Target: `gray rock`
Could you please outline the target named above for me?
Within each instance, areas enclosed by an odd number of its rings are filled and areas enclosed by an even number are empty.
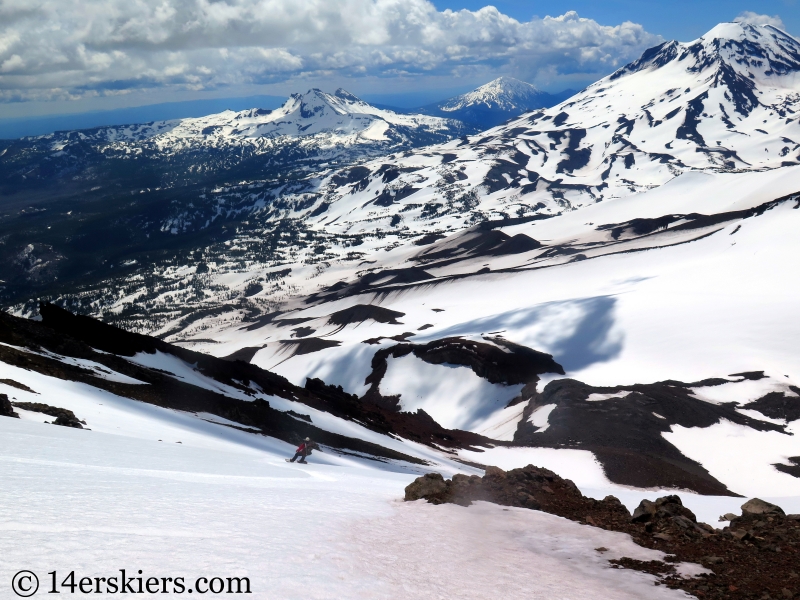
[[[719,517],[719,521],[722,522],[727,521],[731,521],[737,518],[737,515],[736,515],[732,513],[727,513]]]
[[[701,559],[702,563],[714,565],[717,564],[721,564],[725,562],[725,560],[723,557],[711,556],[706,556]]]
[[[755,498],[748,501],[741,506],[743,514],[756,515],[776,515],[785,516],[785,512],[780,507],[757,498]]]

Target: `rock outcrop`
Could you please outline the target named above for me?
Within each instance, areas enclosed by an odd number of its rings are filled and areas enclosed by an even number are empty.
[[[53,406],[42,403],[20,402],[15,402],[12,406],[25,410],[42,413],[55,418],[52,424],[82,429],[86,422],[78,419],[72,410]]]
[[[723,520],[730,520],[730,525],[719,529],[698,521],[693,512],[683,505],[679,495],[670,495],[651,500],[642,500],[632,515],[618,499],[612,496],[599,500],[585,497],[572,482],[548,470],[530,465],[506,472],[496,467],[487,467],[483,477],[456,474],[448,481],[436,472],[419,478],[406,488],[406,501],[424,499],[436,504],[451,503],[468,506],[475,501],[486,501],[508,506],[540,510],[589,525],[629,534],[635,543],[667,553],[664,561],[641,561],[626,557],[610,561],[613,567],[640,570],[657,576],[660,584],[685,591],[699,598],[737,599],[800,598],[800,515],[786,515],[780,507],[756,498],[743,503],[741,516],[726,514]],[[682,578],[674,566],[681,562],[696,562],[712,573],[693,578]]]
[[[8,417],[12,417],[19,418],[19,416],[13,409],[13,407],[6,394],[0,394],[0,416]]]

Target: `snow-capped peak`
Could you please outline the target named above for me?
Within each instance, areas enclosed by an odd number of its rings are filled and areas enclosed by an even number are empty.
[[[451,112],[474,106],[482,106],[494,109],[504,110],[527,109],[541,106],[538,99],[545,94],[533,85],[514,78],[503,76],[483,85],[472,91],[453,98],[438,106],[442,111]]]
[[[761,82],[789,75],[796,75],[800,70],[800,42],[785,32],[771,25],[758,25],[732,22],[719,24],[698,39],[688,43],[674,41],[666,42],[648,50],[637,60],[622,68],[612,75],[611,80],[635,72],[663,67],[671,63],[678,63],[690,74],[713,69],[723,73],[727,77],[743,77],[753,81]]]
[[[292,94],[280,108],[273,110],[255,108],[237,112],[229,110],[201,117],[180,119],[137,125],[106,127],[80,132],[64,132],[44,137],[50,140],[51,151],[62,151],[71,141],[87,139],[104,145],[111,144],[114,151],[129,153],[129,144],[145,144],[155,151],[169,154],[202,148],[247,147],[258,153],[275,153],[276,145],[302,143],[307,151],[311,148],[323,149],[330,154],[337,148],[362,148],[368,155],[400,146],[439,142],[461,135],[468,130],[464,125],[450,119],[424,115],[402,114],[372,106],[341,87],[332,94],[313,88],[304,93]]]

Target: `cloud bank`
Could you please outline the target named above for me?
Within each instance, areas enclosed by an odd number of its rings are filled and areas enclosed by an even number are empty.
[[[771,25],[779,29],[784,30],[786,29],[782,19],[777,15],[772,16],[759,14],[751,11],[744,11],[733,20],[736,22],[757,25]]]
[[[52,100],[124,93],[133,90],[161,88],[206,90],[241,84],[266,84],[293,79],[336,76],[423,77],[431,75],[460,76],[478,68],[493,69],[514,68],[532,80],[538,75],[606,74],[662,40],[631,21],[608,27],[570,12],[560,16],[520,22],[489,6],[477,11],[438,11],[428,0],[163,0],[1,0],[0,5],[0,101]]]

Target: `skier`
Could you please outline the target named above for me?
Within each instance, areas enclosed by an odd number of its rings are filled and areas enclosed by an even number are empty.
[[[310,455],[313,449],[319,449],[319,446],[308,437],[307,436],[298,448],[293,458],[286,460],[289,462],[293,462],[300,457],[299,463],[303,464],[307,464],[306,460],[305,460],[308,455]]]

